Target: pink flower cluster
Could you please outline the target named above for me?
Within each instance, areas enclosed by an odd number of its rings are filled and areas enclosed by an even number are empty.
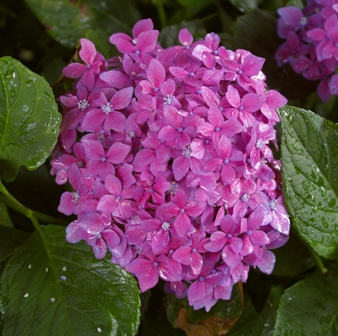
[[[279,15],[277,31],[280,37],[287,40],[276,51],[275,58],[279,66],[289,63],[295,72],[301,74],[304,78],[314,81],[319,81],[317,88],[317,92],[322,101],[327,102],[332,95],[338,95],[338,75],[335,74],[338,64],[338,0],[308,0],[306,5],[303,9],[293,6],[285,7],[278,10]]]
[[[160,279],[165,280],[165,289],[180,298],[188,296],[189,302],[196,309],[205,307],[207,311],[220,299],[229,300],[234,283],[247,280],[250,266],[257,267],[266,273],[272,273],[276,256],[269,250],[284,245],[288,238],[290,222],[284,207],[280,184],[280,162],[275,160],[269,145],[276,142],[274,124],[279,120],[275,109],[286,104],[286,99],[275,90],[267,90],[261,70],[264,60],[245,50],[231,51],[220,45],[220,38],[214,33],[207,34],[204,40],[193,42],[193,37],[186,28],[178,34],[180,45],[163,49],[157,44],[158,33],[150,19],[138,21],[133,28],[131,37],[123,33],[113,34],[109,39],[123,55],[107,60],[98,52],[91,41],[82,38],[79,54],[84,63],[72,63],[63,70],[64,76],[76,79],[73,91],[59,97],[64,112],[59,144],[52,161],[52,172],[60,185],[69,181],[74,191],[62,193],[59,211],[67,215],[75,214],[77,218],[67,226],[67,241],[73,244],[83,240],[92,247],[96,258],[101,259],[110,251],[112,263],[119,265],[137,277],[142,292],[154,287]]]

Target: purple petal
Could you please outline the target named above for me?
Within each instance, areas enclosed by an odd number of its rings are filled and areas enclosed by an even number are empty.
[[[268,250],[263,249],[263,253],[259,256],[262,258],[262,262],[258,265],[259,268],[263,273],[270,274],[272,273],[275,263],[276,259],[274,253]]]

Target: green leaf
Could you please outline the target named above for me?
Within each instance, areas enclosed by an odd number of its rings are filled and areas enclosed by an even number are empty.
[[[308,270],[316,265],[316,261],[313,255],[308,247],[297,237],[296,232],[292,232],[290,236],[289,241],[283,246],[273,251],[276,257],[276,263],[272,274],[278,276],[282,276],[293,277],[298,275]]]
[[[242,12],[245,12],[249,10],[257,9],[260,1],[258,0],[229,0],[236,8]]]
[[[29,234],[20,230],[15,229],[11,227],[0,225],[0,263],[4,261],[13,254],[13,252],[27,240],[29,236]]]
[[[111,264],[108,258],[96,260],[93,255],[91,247],[82,242],[74,245],[66,243],[64,228],[50,225],[46,227],[40,227],[39,232],[35,232],[23,247],[15,252],[5,267],[1,279],[1,298],[4,309],[3,324],[3,336],[45,335],[52,336],[77,335],[81,336],[92,335],[132,335],[136,334],[139,322],[139,310],[140,304],[138,287],[134,278],[124,270],[118,266]]]
[[[242,317],[239,320],[231,330],[228,335],[231,336],[250,336],[254,335],[267,336],[271,336],[273,333],[277,315],[277,309],[279,305],[280,299],[284,291],[281,287],[272,287],[264,307],[258,316],[254,314],[252,320],[246,319],[243,324]],[[237,325],[243,325],[239,330]]]
[[[132,1],[128,0],[121,1],[119,0],[102,0],[98,1],[94,0],[78,1],[61,0],[57,1],[53,0],[25,0],[42,24],[46,26],[48,31],[52,37],[65,47],[72,48],[76,46],[80,38],[85,36],[87,31],[91,29],[93,30],[98,29],[111,35],[116,32],[130,32],[132,26],[140,18],[140,14],[135,8]]]
[[[250,325],[256,321],[258,316],[256,309],[253,304],[249,296],[244,292],[244,304],[243,311],[239,319],[238,319],[233,327],[227,334],[227,335],[236,336],[243,336],[247,329],[248,325]]]
[[[200,1],[192,0],[177,0],[182,6],[191,7],[203,7],[209,5],[214,4],[214,0],[198,0]]]
[[[336,273],[331,275],[315,275],[299,282],[285,291],[281,299],[280,305],[278,310],[274,336],[297,335],[314,335],[322,336],[337,335],[338,331],[338,321],[337,317],[338,305],[337,296],[338,298],[338,275]]]
[[[12,222],[7,211],[7,209],[6,205],[0,202],[0,226],[3,225],[1,226],[13,227]]]
[[[4,57],[0,59],[0,180],[11,181],[15,178],[17,171],[20,166],[25,165],[28,169],[33,170],[40,166],[47,159],[55,145],[58,136],[61,117],[57,110],[57,106],[51,89],[45,79],[32,72],[21,64],[20,62],[10,57]]]
[[[321,256],[331,259],[338,259],[338,136],[338,126],[315,114],[313,112],[294,107],[287,106],[279,110],[283,132],[281,150],[282,171],[285,194],[285,202],[294,227],[305,241]]]

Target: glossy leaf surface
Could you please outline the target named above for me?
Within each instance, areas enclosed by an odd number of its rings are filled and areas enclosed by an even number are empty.
[[[30,170],[35,169],[45,162],[55,145],[59,131],[61,119],[51,88],[45,79],[34,73],[24,66],[18,61],[10,57],[4,57],[0,59],[0,180],[11,181],[15,178],[17,171],[20,166],[24,165]]]
[[[93,256],[91,248],[82,242],[75,245],[66,243],[65,238],[64,228],[50,225],[46,227],[41,227],[41,233],[35,232],[25,245],[15,252],[6,265],[1,278],[1,298],[4,309],[3,324],[3,335],[48,335],[52,336],[75,335],[135,335],[139,322],[139,293],[136,282],[132,276],[119,267],[110,263],[109,259],[97,260]]]
[[[287,107],[281,109],[279,113],[281,118],[283,132],[281,152],[283,180],[285,192],[285,201],[294,226],[304,240],[321,256],[332,259],[338,259],[338,141],[338,126],[311,112],[294,107]]]

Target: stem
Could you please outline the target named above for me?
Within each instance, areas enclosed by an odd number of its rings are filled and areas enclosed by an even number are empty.
[[[162,4],[158,4],[157,7],[158,14],[160,19],[162,29],[167,26],[167,21],[166,16],[163,5]]]
[[[318,268],[320,269],[321,273],[325,274],[329,271],[328,270],[323,263],[321,259],[317,254],[316,252],[311,249],[313,248],[310,248],[311,251],[317,263]]]
[[[35,228],[37,229],[39,225],[39,220],[46,223],[64,226],[68,224],[63,220],[33,210],[24,206],[9,193],[0,181],[0,190],[4,195],[0,195],[0,202],[4,203],[7,206],[20,213],[31,220]]]

